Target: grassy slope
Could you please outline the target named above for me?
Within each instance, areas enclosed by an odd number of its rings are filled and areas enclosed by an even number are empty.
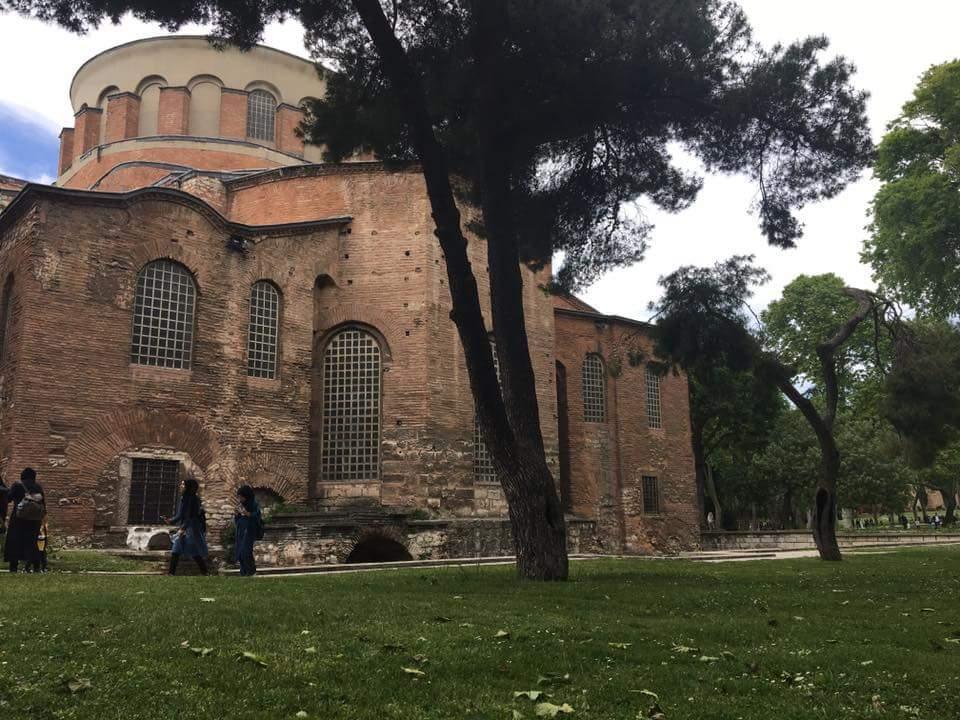
[[[960,644],[945,641],[960,630],[960,550],[940,548],[852,558],[835,565],[809,560],[708,565],[674,561],[612,561],[575,564],[571,583],[547,586],[515,582],[511,569],[410,571],[279,579],[124,577],[62,575],[0,577],[0,718],[294,718],[301,709],[313,718],[512,718],[511,709],[533,718],[533,703],[513,700],[512,691],[536,689],[538,674],[570,673],[571,684],[543,688],[575,708],[574,718],[646,718],[651,699],[637,690],[658,692],[666,718],[942,718],[959,718]],[[72,694],[62,683],[74,677],[90,678],[92,689]],[[234,659],[245,649],[263,658],[268,668]],[[214,651],[203,658],[180,646],[185,641]],[[670,652],[674,644],[698,647],[696,655]],[[420,668],[427,674],[417,679],[400,668]],[[718,662],[700,662],[700,654],[721,657]],[[494,639],[500,629],[510,631],[509,639]]]

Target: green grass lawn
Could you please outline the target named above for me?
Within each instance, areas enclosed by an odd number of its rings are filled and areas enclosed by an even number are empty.
[[[513,692],[535,690],[554,706],[569,704],[574,713],[557,718],[647,718],[656,692],[665,719],[838,718],[960,718],[960,549],[933,548],[853,557],[838,565],[809,560],[715,564],[649,560],[576,562],[570,583],[550,585],[517,582],[510,568],[415,570],[292,578],[86,576],[82,575],[0,576],[0,718],[398,718],[533,718],[538,704]],[[246,651],[266,664],[236,659]]]

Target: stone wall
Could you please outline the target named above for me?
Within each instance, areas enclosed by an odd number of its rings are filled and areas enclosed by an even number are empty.
[[[812,535],[809,531],[703,531],[702,536],[702,546],[704,550],[805,550],[816,549]],[[873,546],[960,543],[960,533],[944,531],[936,532],[892,532],[859,532],[837,533],[838,543],[842,549]]]
[[[264,540],[255,545],[258,563],[273,566],[287,566],[344,563],[358,544],[375,537],[387,538],[403,547],[413,560],[432,559],[495,557],[513,557],[514,551],[509,522],[503,519],[469,519],[409,520],[390,523],[375,522],[358,524],[346,519],[336,521],[322,515],[300,514],[279,516],[267,526]],[[598,541],[596,525],[592,521],[574,520],[568,526],[569,553],[602,553],[602,543]]]

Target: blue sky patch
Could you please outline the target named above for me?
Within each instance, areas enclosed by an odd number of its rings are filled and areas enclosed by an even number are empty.
[[[0,101],[0,173],[36,182],[51,182],[56,176],[59,148],[59,140],[56,132],[46,120],[38,115],[32,115],[28,110]]]

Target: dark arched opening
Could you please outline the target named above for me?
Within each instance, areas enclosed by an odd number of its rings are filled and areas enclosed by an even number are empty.
[[[365,563],[388,562],[409,561],[413,559],[409,552],[397,541],[381,536],[364,539],[356,545],[346,559],[346,563]]]

